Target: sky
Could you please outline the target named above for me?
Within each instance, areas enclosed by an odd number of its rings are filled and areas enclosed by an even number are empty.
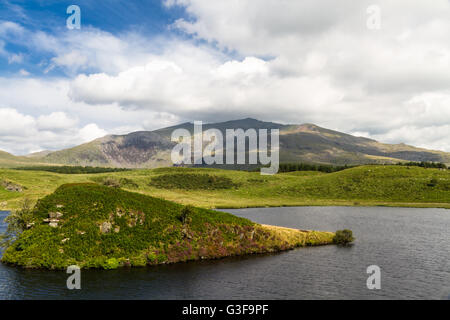
[[[301,0],[167,0],[127,1],[111,0],[93,1],[79,0],[63,1],[3,0],[0,4],[0,149],[18,155],[45,150],[56,150],[74,146],[110,134],[123,134],[140,130],[152,130],[188,121],[216,122],[251,117],[261,120],[292,124],[312,123],[328,128],[389,143],[402,143],[450,152],[450,1],[446,0],[369,0]],[[80,28],[68,29],[66,21],[71,15],[66,12],[70,4],[80,7]]]

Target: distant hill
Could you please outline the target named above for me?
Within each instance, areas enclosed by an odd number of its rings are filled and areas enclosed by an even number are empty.
[[[10,168],[14,167],[31,165],[36,164],[41,164],[42,158],[43,157],[34,158],[30,158],[23,156],[15,156],[9,153],[0,150],[0,168]]]
[[[241,128],[245,130],[250,128],[259,129],[280,129],[280,162],[303,162],[342,165],[349,165],[379,163],[395,163],[401,161],[428,161],[450,163],[450,153],[423,149],[403,144],[384,144],[371,139],[353,136],[348,134],[319,127],[313,124],[286,125],[248,118],[244,119],[203,125],[203,130],[214,128],[221,130]],[[59,151],[34,154],[31,158],[34,161],[57,164],[121,167],[132,168],[152,168],[172,165],[170,154],[174,144],[170,139],[172,131],[178,128],[184,128],[193,131],[193,123],[184,123],[179,125],[160,129],[153,131],[143,131],[122,135],[110,135],[72,148]]]

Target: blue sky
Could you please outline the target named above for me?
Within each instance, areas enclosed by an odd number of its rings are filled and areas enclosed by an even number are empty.
[[[123,1],[115,0],[91,1],[87,0],[73,1],[54,1],[6,0],[0,4],[0,20],[7,21],[13,21],[34,32],[40,31],[57,36],[66,31],[66,21],[69,16],[66,12],[69,5],[76,4],[81,8],[82,24],[83,28],[94,28],[115,34],[130,32],[137,32],[145,35],[150,39],[156,35],[170,37],[174,34],[179,37],[187,36],[168,27],[176,20],[182,18],[189,19],[181,7],[166,8],[160,0]],[[53,57],[50,53],[44,52],[37,47],[27,47],[11,38],[6,44],[5,49],[11,52],[27,55],[26,61],[21,65],[9,63],[6,57],[0,60],[0,75],[10,75],[17,72],[25,66],[30,73],[37,74],[45,70],[45,66],[39,65],[44,61]],[[54,70],[48,75],[56,75],[59,70]]]
[[[48,149],[53,150],[70,147],[110,134],[122,134],[140,130],[152,130],[186,121],[200,120],[214,122],[250,117],[282,123],[314,123],[321,126],[390,143],[405,143],[428,148],[450,151],[450,29],[450,2],[446,0],[427,1],[423,0],[366,0],[356,1],[312,0],[292,1],[266,0],[153,0],[53,1],[5,0],[0,3],[0,150],[20,154]],[[81,30],[66,29],[67,7],[73,3],[81,8]]]

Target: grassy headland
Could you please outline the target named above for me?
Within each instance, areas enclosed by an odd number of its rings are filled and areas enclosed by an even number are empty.
[[[205,208],[236,208],[273,206],[338,205],[432,207],[450,208],[450,170],[415,167],[368,165],[331,173],[311,172],[306,171],[281,173],[273,176],[262,176],[257,172],[250,172],[214,169],[174,168],[147,169],[97,174],[62,174],[40,171],[24,171],[9,169],[0,169],[0,181],[5,180],[24,187],[23,192],[13,192],[0,188],[0,210],[17,208],[22,200],[27,197],[34,201],[53,192],[61,185],[67,183],[93,182],[119,186],[124,189],[173,201],[182,204],[189,204]]]
[[[61,269],[71,265],[77,265],[83,268],[100,268],[111,269],[123,266],[141,266],[204,259],[212,259],[238,255],[281,251],[301,246],[332,244],[334,234],[330,232],[307,231],[260,225],[230,214],[201,208],[187,207],[165,200],[91,183],[92,184],[70,184],[61,186],[53,193],[38,201],[27,221],[27,227],[3,254],[2,262],[29,268]]]

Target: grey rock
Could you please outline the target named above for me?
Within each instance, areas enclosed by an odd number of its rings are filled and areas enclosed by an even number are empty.
[[[110,222],[103,222],[100,226],[100,232],[103,233],[109,233],[111,231],[112,225]]]

